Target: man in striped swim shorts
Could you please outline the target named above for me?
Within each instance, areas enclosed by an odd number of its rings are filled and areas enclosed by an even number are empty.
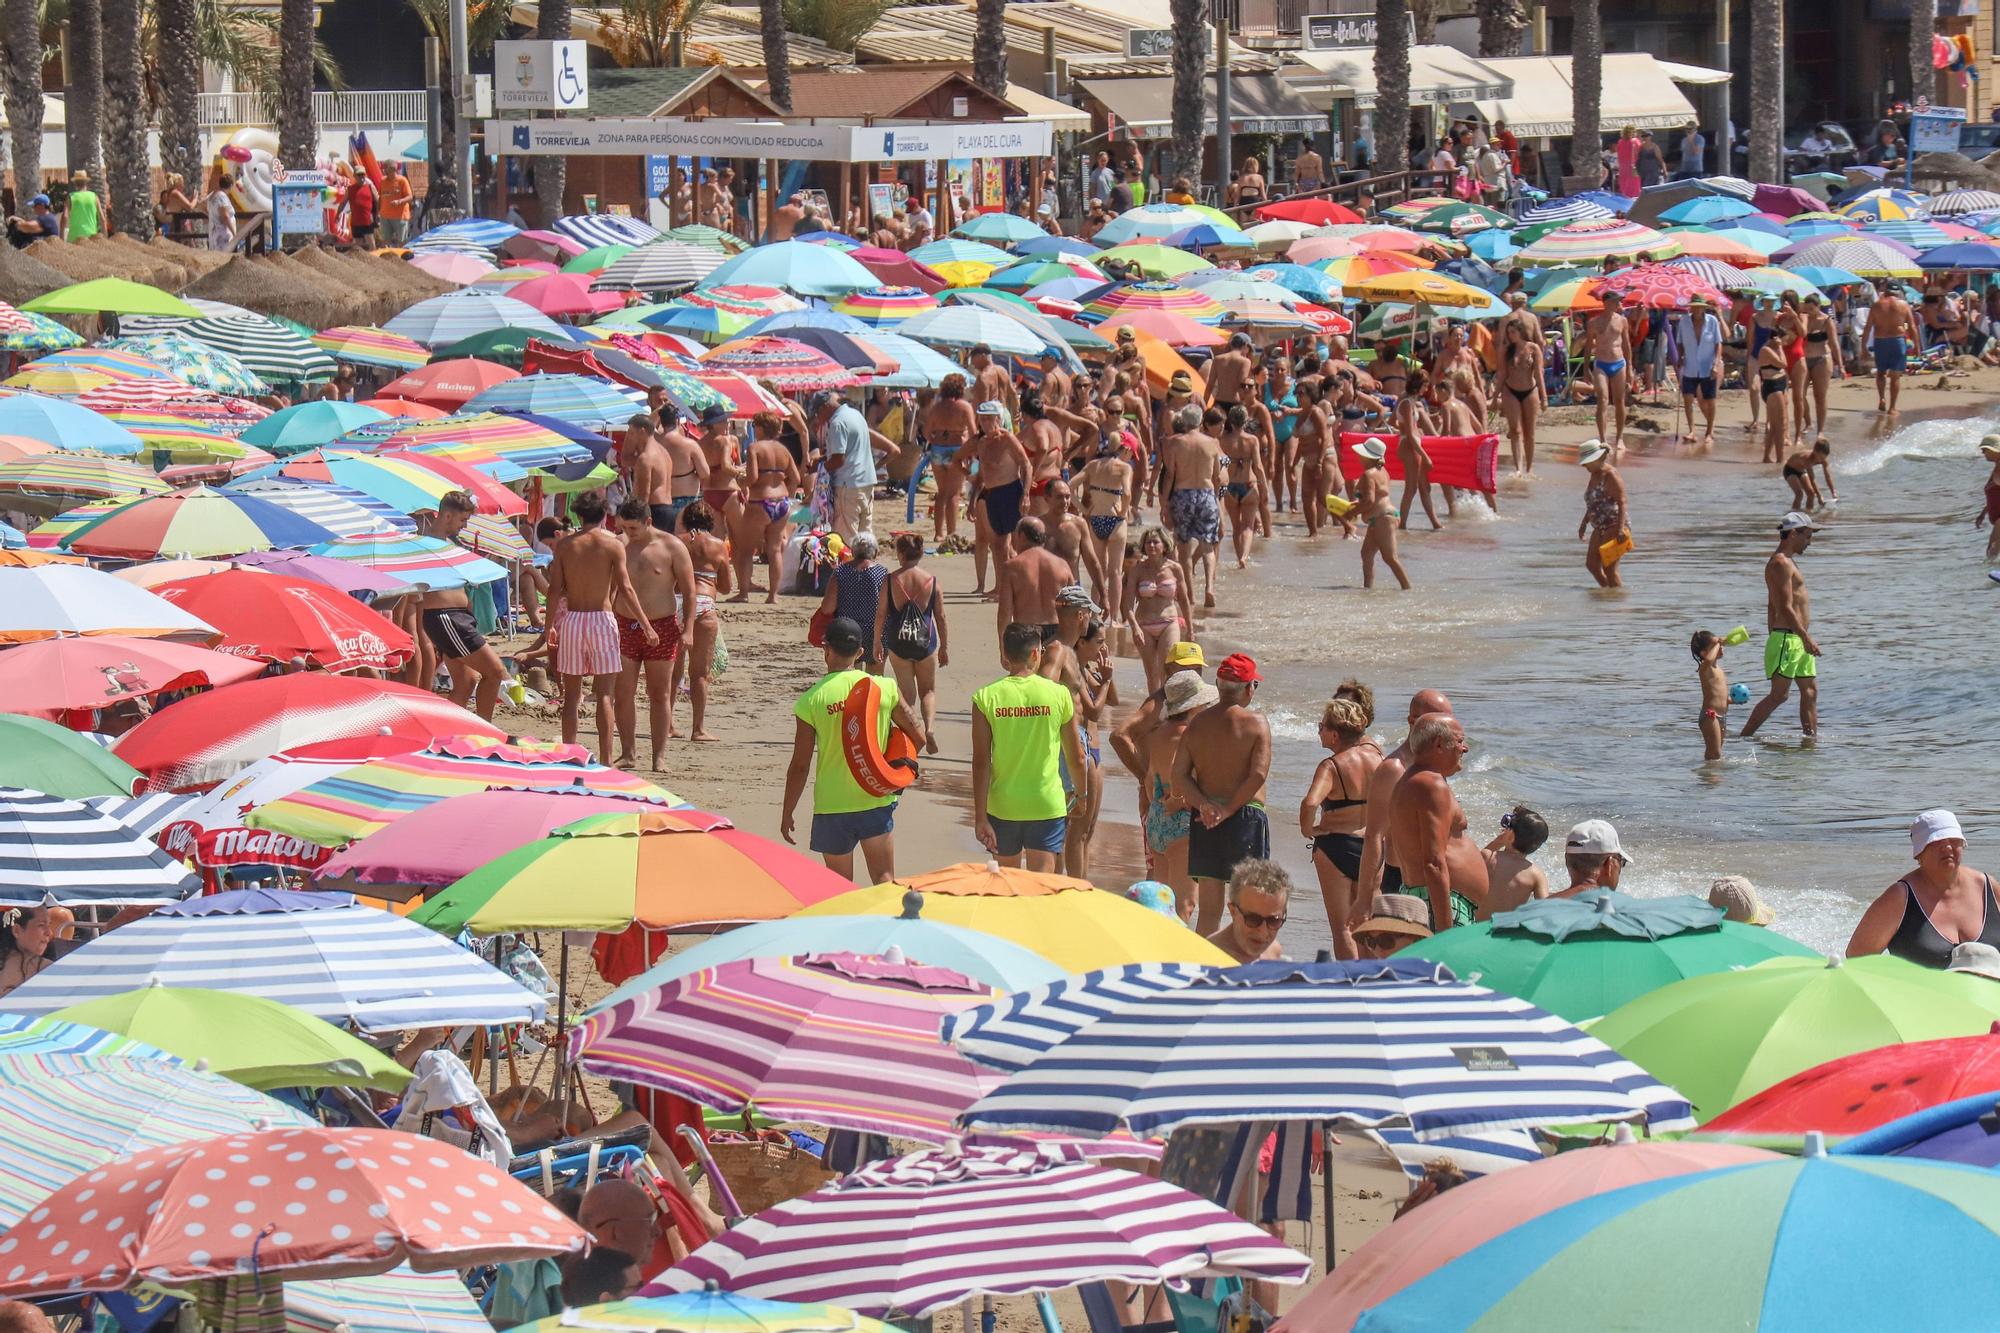
[[[616,686],[623,665],[617,612],[639,620],[642,640],[650,645],[658,634],[645,618],[628,573],[624,544],[604,526],[605,504],[600,493],[578,495],[571,507],[580,529],[558,543],[548,573],[550,606],[560,609],[554,618],[556,667],[562,681],[562,732],[565,743],[575,743],[586,678],[595,698],[599,756],[610,758]]]

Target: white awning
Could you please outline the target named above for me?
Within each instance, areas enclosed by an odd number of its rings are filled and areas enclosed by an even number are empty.
[[[1733,76],[1730,71],[1703,66],[1655,59],[1656,63],[1674,82],[1698,86],[1714,85],[1730,82]]]
[[[1499,61],[1482,61],[1446,45],[1420,45],[1411,47],[1410,101],[1414,104],[1446,104],[1507,97],[1513,90],[1510,79],[1499,71]],[[1373,47],[1321,51],[1303,50],[1289,53],[1313,72],[1286,74],[1288,81],[1302,90],[1330,91],[1337,95],[1351,95],[1359,109],[1373,108],[1377,95]]]
[[[1234,75],[1231,81],[1231,120],[1233,134],[1313,134],[1326,129],[1328,114],[1324,101],[1308,96],[1291,82],[1274,74]],[[1119,128],[1138,139],[1166,138],[1171,135],[1173,79],[1169,77],[1078,79],[1078,88],[1104,106]],[[1215,78],[1212,72],[1204,83],[1204,135],[1214,134],[1216,113]]]
[[[1017,84],[1009,83],[1005,99],[1020,108],[1023,114],[1009,120],[1047,121],[1055,132],[1087,130],[1091,123],[1090,115],[1086,112]]]
[[[1503,119],[1518,137],[1567,136],[1574,130],[1572,71],[1569,55],[1492,58],[1488,63],[1511,80],[1511,95],[1467,99],[1488,123]],[[1616,53],[1603,56],[1600,123],[1607,134],[1629,125],[1643,130],[1681,127],[1695,118],[1695,108],[1670,76],[1667,68],[1648,53]]]

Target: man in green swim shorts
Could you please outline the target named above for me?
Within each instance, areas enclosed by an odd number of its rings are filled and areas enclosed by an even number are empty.
[[[1739,735],[1750,738],[1776,708],[1783,704],[1795,683],[1798,689],[1801,730],[1809,741],[1817,735],[1817,660],[1820,650],[1810,631],[1809,596],[1795,558],[1808,550],[1818,529],[1809,515],[1796,511],[1786,513],[1778,523],[1778,546],[1764,568],[1767,591],[1767,638],[1764,666],[1771,683],[1770,691],[1752,710]]]
[[[1465,815],[1448,782],[1460,770],[1468,745],[1458,719],[1447,713],[1429,713],[1416,720],[1406,742],[1410,766],[1391,793],[1388,828],[1392,858],[1403,870],[1401,893],[1422,899],[1428,904],[1434,933],[1473,922],[1488,893],[1488,874],[1484,857],[1468,834]]]

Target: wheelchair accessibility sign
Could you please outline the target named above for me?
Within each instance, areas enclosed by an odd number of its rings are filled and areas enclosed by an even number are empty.
[[[587,43],[581,40],[522,40],[495,42],[494,106],[499,109],[568,111],[588,109]]]

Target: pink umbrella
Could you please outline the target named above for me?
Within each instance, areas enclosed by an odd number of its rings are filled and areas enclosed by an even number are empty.
[[[551,274],[561,272],[561,267],[552,261],[535,259],[510,259],[503,260],[501,268],[512,270],[529,270]]]
[[[1620,1142],[1561,1154],[1537,1163],[1481,1177],[1423,1204],[1374,1236],[1319,1284],[1278,1324],[1275,1333],[1345,1333],[1361,1313],[1499,1234],[1573,1202],[1634,1184],[1723,1167],[1776,1159],[1776,1154],[1730,1145],[1659,1141],[1636,1142],[1622,1125]]]
[[[421,253],[408,261],[411,265],[444,282],[467,285],[494,271],[494,265],[479,257],[458,252],[439,252]]]
[[[1229,340],[1227,335],[1176,312],[1160,310],[1144,310],[1113,315],[1098,327],[1110,337],[1117,328],[1128,326],[1158,338],[1173,347],[1211,347],[1225,344]]]
[[[1308,264],[1324,259],[1350,257],[1364,253],[1363,247],[1345,238],[1336,236],[1306,236],[1292,243],[1286,252],[1286,258],[1295,263]]]
[[[926,265],[903,252],[880,247],[865,246],[849,252],[849,257],[857,261],[880,279],[883,286],[914,287],[933,295],[950,285],[944,277]]]
[[[164,691],[199,686],[221,686],[260,675],[265,664],[212,650],[159,640],[91,636],[54,638],[15,647],[0,654],[0,696],[8,713],[60,720],[68,712],[101,709],[125,699],[147,697]]]
[[[628,799],[568,792],[491,789],[446,799],[414,811],[350,845],[317,869],[315,889],[349,891],[377,898],[400,899],[445,888],[501,855],[550,836],[554,829],[597,814],[630,814],[636,806]],[[733,827],[727,818],[684,809],[676,817],[715,829]]]
[[[557,272],[513,285],[508,291],[509,295],[552,317],[575,315],[602,315],[622,308],[625,303],[624,293],[595,292],[590,289],[590,275]]]
[[[236,556],[228,563],[239,566],[270,569],[283,574],[316,582],[350,595],[367,594],[378,596],[402,594],[413,589],[409,583],[355,562],[285,550],[273,550]]]
[[[508,257],[550,260],[573,258],[583,253],[585,246],[564,236],[545,230],[525,230],[508,239],[501,247],[501,252]]]

